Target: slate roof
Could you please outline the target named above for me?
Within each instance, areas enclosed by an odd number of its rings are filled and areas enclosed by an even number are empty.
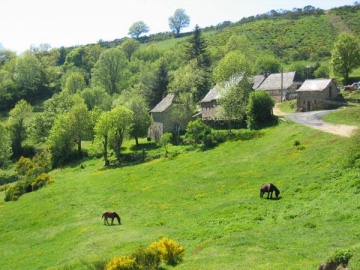
[[[331,83],[332,79],[307,79],[302,85],[296,92],[315,91],[321,91],[328,87],[329,84]]]
[[[270,74],[257,89],[262,90],[270,90],[289,89],[294,83],[295,82],[301,82],[303,81],[296,71],[294,72],[290,72],[278,73]],[[281,82],[282,80],[282,88],[281,86]],[[283,77],[281,80],[281,75]]]
[[[171,105],[173,100],[176,94],[170,93],[166,95],[166,97],[161,100],[150,112],[163,112]]]
[[[256,89],[262,84],[266,77],[264,76],[266,75],[255,75],[253,78],[253,87],[251,88]]]
[[[220,95],[215,88],[216,87],[212,88],[200,102],[200,103],[211,102],[213,100],[217,100],[220,96]]]

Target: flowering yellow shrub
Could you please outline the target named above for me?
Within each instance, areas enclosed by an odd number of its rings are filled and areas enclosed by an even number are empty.
[[[120,256],[115,256],[108,262],[106,266],[106,270],[134,270],[136,269],[136,265],[135,258],[133,258],[129,256],[124,256],[118,257]]]
[[[173,240],[169,239],[165,236],[164,238],[157,242],[152,243],[149,247],[149,250],[152,250],[160,254],[162,261],[167,264],[172,265],[176,265],[182,261],[185,250],[186,249]]]

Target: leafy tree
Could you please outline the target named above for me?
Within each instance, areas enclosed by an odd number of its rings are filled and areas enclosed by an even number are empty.
[[[62,165],[69,161],[72,155],[74,145],[74,141],[72,135],[69,131],[68,126],[68,118],[67,114],[60,114],[56,119],[50,131],[49,136],[47,142],[49,148],[51,152],[53,166],[55,167],[59,165]]]
[[[68,93],[73,94],[82,90],[86,87],[86,84],[84,76],[79,72],[74,72],[67,77],[64,90],[70,92]]]
[[[216,88],[220,95],[219,102],[220,106],[217,112],[218,118],[228,120],[229,132],[231,132],[232,126],[232,122],[242,122],[245,118],[246,107],[248,100],[249,95],[252,90],[252,85],[248,77],[245,75],[238,74],[230,77],[228,81],[224,83],[217,84]]]
[[[118,106],[111,110],[111,120],[112,118],[111,127],[110,146],[114,151],[116,156],[119,163],[121,162],[121,158],[120,154],[123,141],[126,135],[130,133],[132,129],[134,121],[134,113],[129,109],[123,106]]]
[[[219,61],[219,63],[213,72],[213,76],[214,80],[218,83],[227,81],[230,77],[236,74],[246,74],[246,76],[250,76],[252,73],[252,66],[250,62],[246,56],[239,51],[231,51],[225,55],[224,58]]]
[[[174,15],[169,18],[168,20],[170,29],[175,32],[175,36],[179,36],[181,29],[189,26],[190,22],[190,17],[186,14],[184,9],[177,9],[174,14]]]
[[[188,123],[185,136],[188,141],[194,146],[200,143],[204,140],[207,135],[211,133],[211,128],[204,123],[202,121],[199,117],[198,119],[192,121]]]
[[[171,118],[178,123],[180,127],[191,119],[191,115],[192,116],[196,109],[196,104],[198,100],[196,99],[198,91],[198,87],[204,83],[205,79],[205,72],[197,66],[196,60],[191,60],[188,65],[180,68],[174,72],[174,79],[169,85],[170,92],[175,93],[176,95],[174,108],[172,112]]]
[[[112,123],[111,112],[109,111],[105,111],[107,112],[102,112],[97,121],[94,127],[95,137],[97,140],[101,142],[103,149],[103,156],[105,164],[104,165],[109,167],[110,163],[110,162],[108,158],[108,150],[110,131],[112,127]]]
[[[94,85],[99,86],[105,89],[107,93],[111,95],[115,93],[120,93],[121,91],[123,80],[125,80],[125,77],[127,65],[127,60],[125,54],[121,50],[114,48],[105,51],[101,54],[99,60],[95,65],[93,71],[93,81]]]
[[[29,125],[28,120],[31,116],[33,109],[31,105],[25,100],[20,100],[16,105],[14,109],[9,112],[8,125],[10,131],[10,135],[12,140],[12,147],[13,153],[15,157],[19,157],[22,152],[22,142],[26,139],[27,135],[27,130]]]
[[[111,109],[112,98],[111,97],[103,88],[99,87],[93,87],[89,88],[86,88],[82,90],[80,94],[88,108],[90,110],[94,109],[96,107],[106,111]]]
[[[325,65],[324,64],[320,65],[315,71],[314,69],[314,77],[317,78],[329,78],[330,74],[330,69],[328,65]]]
[[[0,124],[0,139],[1,137],[0,144],[0,168],[4,166],[10,158],[12,155],[12,151],[10,134],[2,124]]]
[[[126,39],[120,46],[119,48],[124,52],[129,62],[130,62],[131,58],[131,57],[134,53],[136,51],[140,48],[140,43],[138,40],[132,39]]]
[[[133,23],[129,30],[128,34],[132,37],[138,39],[141,34],[149,32],[149,27],[142,21],[138,21],[134,23]]]
[[[82,156],[82,142],[85,138],[90,136],[88,136],[90,129],[90,116],[87,107],[84,102],[75,105],[71,108],[67,114],[67,130],[71,135],[72,139],[75,143],[77,146],[78,153],[78,157],[81,158]]]
[[[147,105],[144,97],[131,91],[122,92],[122,96],[119,98],[123,101],[122,103],[134,113],[134,121],[132,129],[130,135],[134,137],[137,146],[139,145],[138,138],[141,137],[146,137],[149,128],[151,124],[151,118],[149,113],[149,109]]]
[[[338,41],[336,42],[332,51],[331,63],[332,69],[335,75],[342,76],[346,84],[348,81],[350,72],[352,71],[360,65],[360,50],[359,45],[357,39],[353,35],[345,33],[340,35]]]
[[[281,68],[281,64],[279,60],[274,56],[266,54],[265,55],[261,55],[257,58],[256,63],[256,68],[258,72],[263,73],[278,73]]]
[[[42,74],[41,65],[37,57],[26,51],[23,56],[18,58],[16,65],[14,76],[14,80],[19,86],[22,90],[22,98],[28,97],[29,98],[37,94],[38,90],[41,89],[42,79]]]
[[[258,129],[264,124],[272,120],[273,118],[272,110],[275,104],[274,100],[270,96],[268,92],[261,90],[253,92],[251,94],[250,92],[249,101],[246,108],[247,121],[247,125],[249,129]]]

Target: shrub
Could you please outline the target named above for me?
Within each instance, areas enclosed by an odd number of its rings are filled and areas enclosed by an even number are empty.
[[[247,125],[249,129],[258,129],[265,124],[273,120],[272,110],[275,104],[274,101],[266,91],[260,91],[262,90],[250,93],[249,100],[247,107],[246,106]]]
[[[158,145],[162,147],[163,149],[164,147],[165,155],[166,157],[168,153],[168,147],[170,143],[172,137],[172,133],[164,133],[161,137],[158,143]]]
[[[135,258],[138,269],[142,269],[153,270],[159,269],[161,261],[161,259],[160,254],[153,250],[149,249],[144,250],[143,248],[139,247],[131,256]]]
[[[134,270],[138,269],[136,266],[135,258],[133,258],[129,256],[124,256],[118,257],[120,256],[114,256],[106,265],[106,270]]]
[[[25,176],[34,166],[33,161],[32,163],[31,159],[21,156],[17,163],[15,165],[16,170],[19,176]]]
[[[353,251],[348,249],[349,250],[338,250],[326,261],[329,263],[334,263],[338,265],[340,265],[347,266],[347,265],[349,261],[353,255]]]
[[[176,242],[166,237],[164,237],[164,238],[157,242],[155,242],[149,246],[149,250],[154,251],[154,252],[159,254],[161,258],[162,261],[166,264],[174,266],[181,262],[183,259],[185,248],[180,245]]]

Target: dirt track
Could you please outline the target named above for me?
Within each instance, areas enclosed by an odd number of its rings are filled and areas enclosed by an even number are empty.
[[[342,136],[349,137],[359,127],[346,125],[328,123],[321,120],[323,116],[331,112],[333,110],[315,111],[310,112],[292,113],[283,113],[276,105],[273,111],[274,115],[280,116],[284,116],[294,121],[307,126],[330,133]]]

